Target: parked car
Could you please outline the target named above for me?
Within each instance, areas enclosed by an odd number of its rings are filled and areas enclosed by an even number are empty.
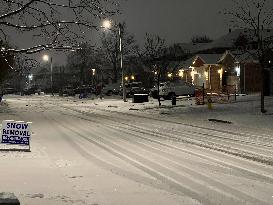
[[[41,89],[40,89],[36,87],[26,87],[28,88],[24,88],[21,94],[22,95],[31,95],[36,93],[40,94],[41,93]]]
[[[184,95],[194,96],[195,94],[195,86],[191,84],[181,80],[181,81],[172,82],[168,82],[164,83],[164,85],[159,88],[159,95],[163,97],[165,99],[172,99],[172,97],[177,96],[186,96]]]
[[[111,96],[113,94],[117,95],[118,93],[119,95],[121,87],[120,83],[115,83],[113,84],[109,84],[104,86],[102,90],[102,93],[106,95]]]
[[[62,95],[65,96],[75,96],[75,90],[72,86],[69,86],[65,87],[62,91]]]
[[[79,94],[79,98],[81,99],[84,98],[88,98],[91,94],[95,94],[95,88],[89,85],[82,85],[84,86],[80,86],[75,89],[74,90],[75,94]]]
[[[82,85],[84,86],[80,86],[75,89],[74,88],[75,94],[80,94],[85,93],[90,94],[95,93],[95,88],[89,85]]]
[[[126,97],[133,97],[134,94],[149,94],[149,90],[145,88],[142,86],[142,82],[131,82],[133,83],[129,83],[125,84],[126,93]],[[121,96],[122,94],[122,86],[121,88]]]
[[[17,91],[13,88],[9,87],[10,88],[4,88],[3,90],[3,94],[13,94]]]
[[[157,99],[158,97],[158,88],[156,84],[152,89],[151,87],[149,94],[152,98]],[[159,87],[160,86],[161,87],[162,85],[163,87],[165,83],[160,83]]]

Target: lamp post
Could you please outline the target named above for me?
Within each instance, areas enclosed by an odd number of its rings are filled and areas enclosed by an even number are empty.
[[[53,89],[53,70],[52,57],[51,56],[49,57],[48,55],[44,55],[43,58],[43,60],[47,62],[50,61],[50,78],[51,92],[52,96],[54,96]]]
[[[92,68],[94,69],[90,69],[92,70],[92,83],[94,87],[95,81],[95,77],[96,69]]]
[[[28,83],[30,87],[31,82],[33,79],[33,74],[29,74],[28,77]]]
[[[123,64],[123,52],[122,45],[123,31],[123,27],[121,23],[119,23],[118,26],[119,45],[120,61],[120,68],[122,72],[122,85],[123,101],[125,102],[127,101],[126,98],[125,80],[125,76],[124,76],[125,74]],[[103,28],[110,30],[111,28],[111,21],[107,20],[106,19],[103,23]]]

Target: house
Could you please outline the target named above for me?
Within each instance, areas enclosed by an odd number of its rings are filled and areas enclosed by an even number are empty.
[[[188,60],[184,62],[184,64],[182,68],[187,74],[186,73],[187,79],[192,79],[191,80],[191,84],[192,82],[195,86],[200,87],[204,85],[205,89],[216,92],[222,90],[223,84],[223,73],[224,71],[222,66],[219,62],[223,55],[219,54],[196,54],[195,56]],[[189,78],[189,72],[191,77]],[[189,80],[185,81],[189,82]]]
[[[264,78],[262,76],[262,68],[254,54],[257,52],[257,43],[250,37],[254,35],[252,30],[239,29],[231,32],[226,35],[209,43],[190,44],[180,44],[189,52],[195,53],[193,57],[181,63],[179,70],[183,70],[183,74],[184,80],[191,82],[197,86],[202,86],[204,82],[205,88],[211,91],[218,92],[224,91],[228,88],[236,89],[237,92],[248,93],[261,92],[262,79],[264,79],[265,85],[265,95],[273,94],[273,68],[272,70],[273,59],[272,50],[265,62],[270,62],[265,71]],[[273,36],[273,30],[264,30],[264,36]]]

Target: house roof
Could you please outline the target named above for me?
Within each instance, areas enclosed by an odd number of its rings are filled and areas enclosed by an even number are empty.
[[[233,48],[234,46],[235,41],[237,40],[239,36],[243,35],[250,39],[253,39],[254,34],[254,30],[250,29],[237,29],[209,43],[183,43],[179,44],[186,52],[193,53],[200,53],[200,52],[216,48],[227,48],[225,49]],[[263,38],[266,38],[273,37],[273,29],[265,29],[263,32]]]
[[[256,62],[258,61],[258,57],[256,55],[257,51],[256,50],[252,50],[252,51],[245,52],[243,53],[236,51],[233,52],[233,54],[238,62],[243,63],[252,62]]]
[[[186,69],[191,70],[189,67],[191,66],[196,57],[197,56],[194,56],[186,60],[181,62],[179,65],[179,67],[188,70]]]
[[[196,57],[200,57],[205,63],[206,64],[217,64],[218,62],[221,58],[223,54],[197,54]]]
[[[230,51],[226,51],[221,57],[218,61],[217,63],[219,63],[223,62],[228,55],[230,55],[233,59],[234,61],[238,61],[235,56],[236,55],[233,55]]]
[[[185,69],[190,69],[189,67],[193,65],[193,63],[198,57],[201,58],[202,62],[203,60],[205,64],[217,64],[218,62],[221,58],[223,54],[196,54],[196,55],[190,58],[185,61],[181,62],[182,63],[178,66]]]

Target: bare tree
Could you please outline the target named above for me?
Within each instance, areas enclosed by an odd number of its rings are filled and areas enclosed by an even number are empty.
[[[117,4],[115,1],[107,0],[84,0],[78,1],[66,0],[61,2],[57,0],[21,0],[17,1],[11,0],[1,0],[0,17],[0,30],[1,38],[5,39],[11,31],[27,33],[27,32],[39,39],[41,43],[28,48],[18,50],[14,49],[11,51],[20,52],[31,53],[46,49],[63,49],[76,47],[77,49],[79,41],[83,40],[85,36],[85,31],[88,29],[99,29],[95,21],[101,18],[109,17],[115,13]]]
[[[93,46],[88,43],[82,43],[84,44],[80,44],[81,49],[76,51],[69,54],[67,58],[67,63],[68,71],[75,74],[80,77],[79,78],[80,84],[81,85],[87,84],[90,79],[92,74],[92,70],[91,69],[96,67],[95,64],[95,59],[96,51],[94,50],[94,46]]]
[[[261,69],[262,82],[261,83],[261,111],[262,113],[266,112],[264,105],[264,91],[265,83],[264,81],[265,69],[268,63],[266,61],[266,57],[269,51],[272,51],[273,41],[273,36],[272,29],[273,23],[273,19],[272,0],[233,0],[234,8],[230,10],[226,10],[224,13],[231,16],[231,23],[236,27],[247,29],[249,30],[248,34],[248,38],[251,38],[251,42],[256,42],[257,46],[256,52],[252,53],[253,57],[258,59]]]
[[[161,103],[159,94],[159,90],[161,79],[163,75],[166,71],[169,62],[166,57],[167,53],[167,48],[164,39],[157,35],[146,34],[145,39],[144,47],[142,51],[139,52],[139,54],[140,58],[145,66],[154,74],[155,82],[157,86],[157,93],[159,106],[161,106]]]
[[[90,30],[99,29],[98,20],[114,15],[118,10],[118,5],[117,1],[109,0],[84,0],[78,1],[66,0],[62,1],[56,0],[0,0],[0,42],[6,42],[9,38],[9,42],[13,42],[12,37],[16,34],[23,34],[32,35],[36,43],[25,48],[18,49],[15,45],[6,46],[2,44],[0,51],[0,60],[5,62],[10,69],[13,67],[12,62],[7,58],[10,56],[14,56],[18,53],[30,54],[45,50],[53,49],[55,50],[80,49],[80,43],[84,41],[86,33]],[[3,79],[4,73],[1,69],[1,76]],[[10,36],[11,32],[14,35]]]
[[[101,39],[102,44],[101,48],[107,58],[107,60],[111,63],[113,71],[113,82],[117,82],[119,71],[120,60],[119,41],[119,35],[117,30],[111,30],[113,31],[108,31],[104,33]],[[123,23],[122,28],[122,53],[124,58],[131,56],[136,54],[136,48],[137,48],[135,39],[133,35],[127,32],[125,23]]]
[[[5,75],[6,76],[8,72],[8,71],[13,69],[14,61],[14,56],[13,54],[9,52],[5,52],[5,49],[9,47],[9,46],[6,42],[2,41],[0,41],[0,73],[0,84],[3,80]]]

